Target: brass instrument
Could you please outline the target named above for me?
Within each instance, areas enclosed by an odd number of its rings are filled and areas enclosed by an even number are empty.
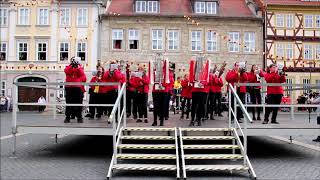
[[[221,76],[224,72],[225,68],[227,64],[225,61],[224,61],[222,65],[219,70],[219,74],[218,76],[220,79]]]
[[[154,61],[149,64],[152,67],[148,68],[152,71],[150,71],[150,75],[151,83],[155,85],[155,89],[158,90],[162,90],[166,88],[163,86],[163,82],[168,83],[169,79],[169,62],[166,58],[164,61],[163,55],[159,53],[157,53],[157,54]]]

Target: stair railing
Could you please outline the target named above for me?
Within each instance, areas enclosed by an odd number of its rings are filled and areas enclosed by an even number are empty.
[[[126,117],[125,113],[126,109],[126,84],[124,83],[121,88],[120,83],[118,86],[118,96],[114,106],[110,114],[108,121],[110,123],[112,123],[113,133],[113,154],[112,159],[110,163],[108,172],[107,176],[108,180],[112,175],[112,167],[117,164],[117,157],[118,149],[117,149],[120,142],[121,137],[121,133],[124,127],[125,129],[126,127]],[[123,100],[123,102],[121,105],[121,100]],[[117,116],[114,115],[117,113]]]
[[[249,171],[253,177],[254,178],[256,178],[256,175],[254,171],[250,161],[247,155],[247,123],[248,121],[252,123],[253,122],[247,110],[240,99],[234,87],[230,84],[228,86],[229,111],[229,128],[232,128],[238,143],[240,147],[240,149],[244,157],[244,159],[243,164],[249,167]],[[244,117],[244,124],[243,129],[240,125],[237,118],[237,107],[240,107],[240,109],[243,113]],[[237,131],[239,131],[243,138],[243,144],[242,141],[241,141]],[[231,104],[232,100],[232,95],[233,97],[233,108]],[[233,116],[233,121],[232,119]]]

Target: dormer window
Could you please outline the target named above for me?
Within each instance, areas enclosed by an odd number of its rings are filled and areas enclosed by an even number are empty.
[[[158,13],[159,11],[159,1],[139,0],[137,0],[135,4],[135,12],[138,13]]]
[[[196,1],[194,5],[194,9],[195,13],[200,14],[217,14],[217,2],[209,1]]]

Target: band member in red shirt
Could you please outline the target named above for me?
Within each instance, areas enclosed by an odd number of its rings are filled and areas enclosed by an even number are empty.
[[[71,58],[71,62],[70,65],[66,66],[65,70],[64,71],[66,75],[66,79],[65,82],[85,82],[86,80],[86,76],[83,68],[79,62],[78,58]],[[83,94],[85,90],[83,85],[67,85],[65,86],[66,98],[66,103],[69,104],[82,104],[83,98]],[[66,117],[64,121],[64,123],[70,123],[70,120],[73,113],[77,118],[78,123],[83,123],[82,112],[82,107],[80,106],[66,106],[66,111],[65,113]]]
[[[126,91],[126,108],[127,118],[130,118],[132,113],[133,117],[133,119],[137,120],[137,105],[135,99],[136,101],[136,89],[133,87],[132,80],[135,76],[134,77],[134,72],[130,72],[129,68],[127,68],[126,73],[126,77],[127,84]]]
[[[221,90],[223,86],[223,81],[221,77],[219,77],[219,71],[216,71],[214,75],[213,76],[213,86],[210,88],[212,88],[213,96],[213,107],[215,107],[214,110],[215,111],[214,113],[221,117],[222,117],[222,112],[221,101],[222,95]],[[213,115],[213,112],[212,113]],[[213,117],[212,118],[213,120]]]
[[[186,74],[181,82],[182,90],[181,94],[182,100],[182,104],[181,109],[182,107],[182,113],[180,118],[183,119],[184,119],[184,114],[186,114],[186,119],[189,119],[190,108],[191,104],[192,92],[191,94],[192,87],[189,82],[189,78],[188,74]],[[185,110],[186,108],[186,112]]]
[[[164,117],[166,121],[167,119],[168,121],[169,117],[170,101],[173,94],[174,78],[174,67],[175,65],[171,63],[169,63],[170,67],[169,68],[169,74],[170,84],[166,87],[168,88],[168,92],[166,98],[166,104],[164,114],[165,112]]]
[[[247,75],[245,71],[245,68],[239,68],[239,62],[236,62],[234,65],[233,69],[227,73],[226,77],[226,81],[233,86],[234,86],[235,83],[244,83],[248,81]],[[243,104],[245,101],[246,86],[241,86],[236,88],[236,90],[239,97]],[[243,118],[243,113],[239,106],[237,109],[237,119],[239,123],[242,123],[241,118]],[[234,107],[234,100],[233,93],[231,93],[231,105],[233,109]],[[232,118],[233,120],[233,116],[231,116]]]
[[[264,78],[264,72],[257,67],[256,65],[252,65],[251,71],[247,73],[248,77],[248,82],[251,83],[260,83],[260,80],[263,76]],[[261,86],[248,86],[247,89],[249,90],[251,102],[253,104],[261,104]],[[261,120],[261,119],[260,115],[262,107],[257,107],[257,118],[256,117],[256,108],[254,107],[251,108],[251,109],[253,117],[253,120]]]
[[[281,86],[268,86],[267,89],[267,104],[273,104],[277,105],[281,103],[282,98],[283,94],[283,87]],[[282,83],[286,82],[285,76],[284,72],[278,72],[278,68],[277,65],[273,64],[269,66],[269,68],[270,72],[265,74],[264,76],[267,83]],[[266,110],[264,119],[263,124],[267,124],[269,120],[269,116],[272,111],[271,123],[278,124],[280,123],[276,121],[278,110],[280,108],[276,107],[267,107]]]
[[[209,94],[209,89],[208,82],[206,81],[202,81],[198,83],[202,87],[197,87],[193,86],[191,92],[192,90],[192,100],[191,117],[191,121],[189,125],[190,126],[194,126],[195,121],[195,117],[198,126],[201,126],[201,120],[204,118],[205,114],[206,103],[207,97],[208,92]]]

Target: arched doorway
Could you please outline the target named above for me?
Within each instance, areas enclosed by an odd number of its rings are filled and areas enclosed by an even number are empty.
[[[44,97],[46,98],[46,89],[44,88],[39,88],[27,87],[19,86],[18,89],[18,102],[27,103],[31,103],[38,102],[39,97],[43,96]],[[22,77],[17,80],[17,82],[46,82],[45,78],[37,77],[29,76],[31,77]],[[20,112],[21,111],[36,111],[38,110],[38,106],[18,106]]]

